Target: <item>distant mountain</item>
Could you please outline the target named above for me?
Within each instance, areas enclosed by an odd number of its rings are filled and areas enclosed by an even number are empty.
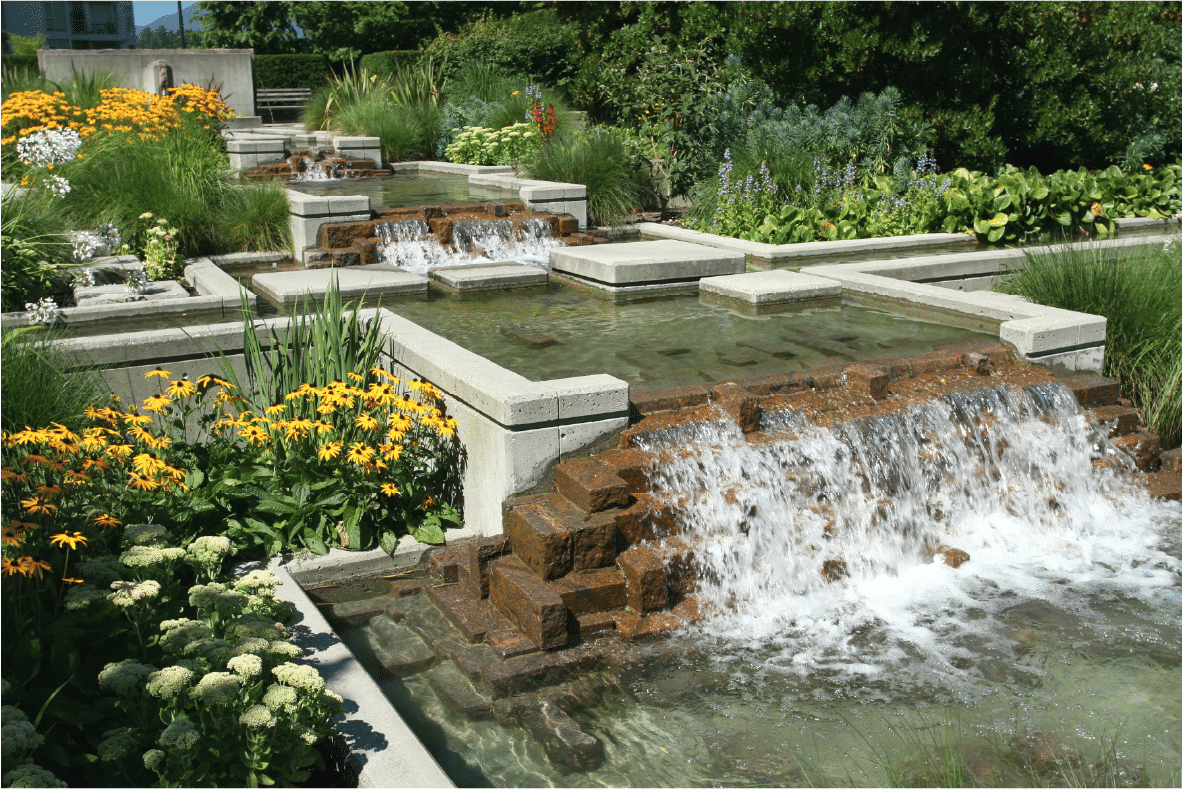
[[[159,18],[145,25],[136,25],[137,34],[146,29],[155,30],[162,26],[168,31],[179,32],[178,14],[174,13]],[[197,3],[193,3],[183,8],[186,31],[203,29],[199,22],[193,22],[194,15],[198,13]]]

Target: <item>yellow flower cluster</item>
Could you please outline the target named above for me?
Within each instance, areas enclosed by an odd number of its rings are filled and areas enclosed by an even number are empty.
[[[71,105],[63,92],[26,91],[13,93],[0,107],[0,127],[3,131],[0,144],[5,146],[16,142],[18,138],[44,129],[63,128],[75,129],[83,138],[100,132],[134,133],[141,139],[153,139],[182,124],[184,114],[194,118],[208,128],[216,121],[225,120],[234,116],[218,94],[193,85],[182,85],[163,97],[133,89],[123,88],[101,89],[102,100],[97,107],[84,109]]]

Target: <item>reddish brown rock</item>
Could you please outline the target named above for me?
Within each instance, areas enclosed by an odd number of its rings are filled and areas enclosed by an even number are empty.
[[[558,465],[555,478],[557,490],[580,508],[589,513],[597,512],[613,507],[626,507],[630,502],[630,496],[627,484],[594,458],[582,458],[577,460],[563,462]]]
[[[978,375],[989,375],[993,372],[994,366],[992,361],[987,355],[977,352],[970,352],[964,354],[961,359],[961,364]]]
[[[1129,435],[1137,429],[1140,423],[1140,412],[1135,408],[1119,405],[1098,406],[1089,411],[1089,418],[1106,426],[1109,437],[1117,437]]]
[[[1161,463],[1161,471],[1182,474],[1182,447],[1161,452],[1159,456]]]
[[[578,232],[579,228],[577,219],[573,217],[565,216],[561,217],[557,217],[557,226],[556,231],[558,235],[565,235]]]
[[[857,363],[846,366],[845,377],[845,386],[851,390],[870,395],[876,400],[883,400],[889,395],[890,372],[882,366],[863,363]]]
[[[539,651],[539,647],[530,639],[514,627],[513,629],[490,632],[486,634],[486,642],[493,651],[503,659],[529,654]]]
[[[576,616],[580,635],[583,640],[587,640],[608,635],[615,631],[616,626],[613,612],[607,611],[596,611]]]
[[[656,412],[702,405],[708,402],[709,392],[705,387],[694,385],[659,389],[647,389],[631,388],[629,396],[632,409],[638,414],[644,415]]]
[[[1177,501],[1182,501],[1182,473],[1163,469],[1161,471],[1145,474],[1141,482],[1151,497],[1162,500]]]
[[[749,433],[758,429],[761,413],[758,397],[733,382],[727,382],[714,387],[710,392],[711,400],[732,418],[744,433]]]
[[[597,650],[586,645],[579,645],[551,652],[539,652],[501,660],[495,660],[479,665],[480,678],[490,690],[494,698],[502,698],[535,690],[539,688],[564,682],[599,667],[601,658]]]
[[[700,577],[694,558],[694,549],[679,536],[673,536],[661,541],[660,547],[668,573],[668,589],[679,598],[696,591],[698,581]]]
[[[428,554],[428,568],[432,575],[441,583],[456,583],[459,579],[459,570],[462,559],[463,546],[450,546],[431,549]]]
[[[488,597],[488,562],[508,552],[509,548],[509,539],[506,534],[483,538],[473,539],[460,548],[458,558],[460,580],[465,589],[476,598]]]
[[[599,455],[598,459],[610,471],[623,480],[631,493],[647,493],[650,489],[648,471],[654,464],[654,456],[640,450],[613,450]]]
[[[567,644],[570,615],[560,596],[547,584],[540,579],[516,557],[508,556],[494,560],[490,565],[490,599],[497,609],[514,623],[528,637],[543,649],[553,649]]]
[[[431,232],[434,233],[440,244],[451,244],[453,240],[454,221],[444,218],[433,218],[428,221]]]
[[[1129,454],[1139,471],[1155,471],[1159,468],[1160,437],[1142,430],[1138,430],[1126,435],[1112,440],[1113,445]]]
[[[838,558],[824,561],[821,572],[822,576],[826,582],[831,582],[836,581],[846,577],[848,573],[844,559]]]
[[[671,508],[658,502],[651,494],[637,493],[633,506],[615,513],[615,523],[621,537],[628,546],[645,541],[668,536],[676,531],[677,525]]]
[[[623,612],[615,615],[616,628],[627,640],[634,640],[649,636],[670,632],[679,628],[684,625],[683,619],[669,612],[654,612],[642,617],[632,612]]]
[[[375,237],[375,221],[362,221],[360,222],[349,222],[327,223],[321,226],[319,230],[320,246],[329,249],[349,248],[354,240]]]
[[[635,545],[619,555],[618,562],[627,584],[628,604],[639,614],[664,608],[668,601],[668,591],[667,587],[668,571],[662,558],[653,550],[644,546]]]
[[[331,249],[332,259],[332,263],[334,267],[340,267],[355,266],[360,264],[360,255],[355,249],[349,248],[344,249]]]
[[[431,586],[426,589],[427,594],[443,614],[450,620],[469,642],[475,643],[483,641],[488,632],[508,629],[513,625],[488,601],[472,597],[462,585],[453,584],[442,586]]]
[[[1120,397],[1120,387],[1118,382],[1099,375],[1090,374],[1074,376],[1061,381],[1070,388],[1081,406],[1085,408],[1114,405]]]
[[[364,239],[355,239],[350,246],[359,254],[359,265],[374,265],[380,262],[378,251],[378,247],[379,241],[375,238],[368,238]]]
[[[547,580],[564,575],[571,570],[571,533],[557,523],[540,504],[529,504],[515,507],[510,511],[506,529],[513,551],[540,579]]]
[[[935,554],[938,557],[946,564],[957,569],[960,565],[969,560],[969,554],[961,549],[941,545],[936,549]]]
[[[603,568],[597,570],[573,572],[551,583],[551,587],[556,591],[568,609],[577,615],[623,607],[627,604],[626,585],[624,577],[619,568]]]

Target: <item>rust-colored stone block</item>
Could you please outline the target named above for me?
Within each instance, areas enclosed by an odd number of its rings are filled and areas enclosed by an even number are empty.
[[[1163,470],[1144,475],[1143,484],[1150,496],[1157,499],[1173,501],[1182,501],[1182,473],[1167,470]]]
[[[845,371],[845,364],[839,365],[829,365],[812,368],[806,371],[811,387],[818,391],[837,389],[842,385]]]
[[[656,501],[651,494],[635,494],[636,502],[630,507],[615,514],[615,523],[620,535],[626,544],[630,545],[667,536],[677,531],[677,525],[671,508]]]
[[[1118,382],[1099,375],[1090,374],[1074,376],[1061,381],[1070,388],[1081,406],[1085,408],[1094,408],[1100,406],[1114,405],[1120,397],[1120,387]]]
[[[449,219],[443,218],[433,218],[428,221],[430,229],[434,233],[440,244],[451,244],[453,241],[453,236],[454,222]]]
[[[469,642],[476,643],[483,641],[488,632],[508,629],[513,625],[486,600],[474,599],[461,585],[429,586],[426,590],[428,596]]]
[[[651,549],[643,546],[635,545],[619,555],[617,561],[626,581],[628,604],[639,614],[664,608],[668,601],[668,570],[660,555]]]
[[[512,508],[506,529],[513,552],[542,580],[548,580],[566,574],[571,568],[571,533],[562,527],[537,503]]]
[[[471,540],[460,548],[458,559],[462,584],[472,597],[483,598],[488,596],[488,562],[508,552],[509,548],[509,539],[507,535],[502,534],[490,537]]]
[[[304,268],[311,269],[327,268],[332,266],[332,256],[331,251],[321,248],[311,248],[304,250],[303,256]]]
[[[1132,407],[1117,405],[1095,407],[1089,411],[1089,418],[1106,426],[1110,437],[1116,437],[1125,436],[1137,430],[1141,416],[1139,410]]]
[[[962,564],[970,559],[969,554],[963,550],[939,544],[933,552],[932,561],[942,561],[953,568],[957,568]]]
[[[671,609],[670,613],[685,622],[691,624],[697,622],[703,618],[704,614],[703,608],[698,599],[694,594],[688,595]]]
[[[890,373],[885,367],[863,363],[855,363],[846,367],[845,376],[845,385],[848,389],[869,395],[876,400],[883,400],[889,395],[889,389]]]
[[[583,640],[587,640],[607,635],[615,631],[616,627],[614,613],[607,611],[597,611],[576,616],[580,635]]]
[[[332,249],[332,262],[334,267],[343,267],[360,265],[360,256],[356,250],[350,248],[346,249]]]
[[[848,573],[844,559],[838,558],[824,561],[821,572],[822,576],[826,582],[831,582],[845,578]]]
[[[944,372],[960,366],[962,354],[952,350],[940,350],[922,354],[916,354],[908,356],[911,366],[913,375],[917,376],[929,373]]]
[[[459,579],[459,571],[463,548],[462,546],[449,546],[447,547],[431,549],[428,555],[428,567],[433,577],[442,583],[456,583]]]
[[[1156,471],[1159,467],[1160,437],[1154,434],[1139,430],[1124,436],[1114,439],[1112,443],[1129,454],[1139,471]]]
[[[539,648],[535,643],[514,627],[513,629],[492,632],[486,633],[486,642],[498,656],[504,659],[537,652]]]
[[[595,669],[601,664],[601,658],[597,650],[586,646],[575,646],[553,652],[539,652],[488,663],[481,666],[480,678],[496,698],[503,698],[568,681],[579,675]]]
[[[518,557],[508,556],[494,560],[490,565],[490,599],[495,607],[510,620],[528,637],[542,649],[553,649],[567,644],[570,613],[559,595],[547,584],[541,580]]]
[[[557,466],[555,479],[557,489],[573,503],[588,513],[598,512],[613,507],[626,507],[630,502],[630,494],[626,483],[597,460],[590,458],[582,458],[577,460],[562,462]]]
[[[600,512],[574,523],[566,522],[571,534],[571,571],[579,571],[613,566],[620,549],[621,545],[614,512]]]
[[[714,387],[711,391],[711,400],[732,418],[744,433],[749,433],[758,429],[761,413],[758,397],[733,382],[727,382]]]
[[[576,615],[622,607],[627,604],[626,585],[622,572],[616,567],[572,573],[551,583],[552,588],[557,592],[567,607]]]
[[[991,359],[985,354],[974,351],[963,354],[961,360],[962,366],[971,370],[978,375],[990,375],[994,369],[994,365]]]
[[[1182,447],[1160,452],[1161,470],[1164,472],[1182,474]]]
[[[706,388],[696,385],[649,390],[632,388],[629,395],[632,409],[637,413],[643,415],[656,412],[707,404],[709,397],[709,393]]]
[[[627,640],[636,640],[643,637],[667,633],[680,628],[684,623],[681,618],[669,612],[655,612],[643,617],[627,612],[614,615],[616,627]]]
[[[557,222],[556,235],[566,235],[578,232],[578,220],[573,217],[564,216],[562,217],[557,217]]]
[[[597,457],[606,468],[624,481],[629,491],[634,494],[648,492],[650,489],[648,473],[655,463],[652,455],[644,451],[632,449],[633,450],[613,450],[602,454]]]
[[[355,239],[350,246],[359,254],[359,265],[374,265],[379,263],[378,247],[379,241],[374,238],[368,238],[364,239]]]
[[[660,546],[668,572],[668,589],[677,596],[682,597],[696,591],[700,575],[694,559],[694,549],[679,536],[673,536],[661,541]]]
[[[354,240],[375,237],[375,222],[371,221],[364,222],[351,222],[327,223],[321,226],[319,230],[320,246],[329,249],[349,248]]]

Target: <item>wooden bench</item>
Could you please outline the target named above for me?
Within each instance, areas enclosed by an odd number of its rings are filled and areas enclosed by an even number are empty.
[[[309,88],[283,88],[281,89],[260,89],[256,90],[255,98],[256,110],[261,115],[264,108],[271,114],[271,122],[274,122],[274,114],[276,110],[301,112],[310,101],[313,91]]]

